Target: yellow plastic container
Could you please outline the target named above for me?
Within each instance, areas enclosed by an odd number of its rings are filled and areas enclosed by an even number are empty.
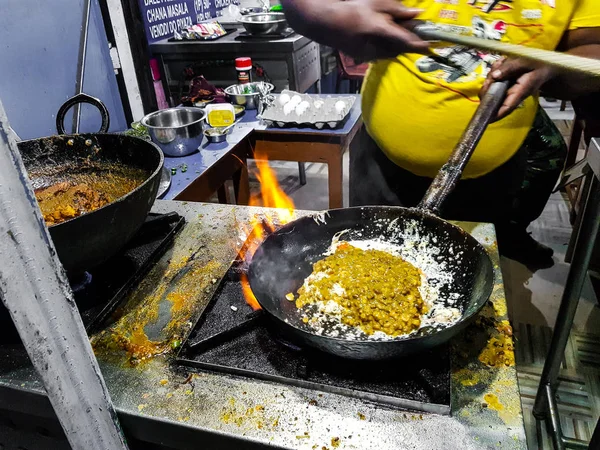
[[[228,103],[223,103],[221,104],[210,104],[206,106],[207,118],[208,124],[212,127],[225,127],[230,125],[234,123],[235,119],[235,113],[233,105]]]

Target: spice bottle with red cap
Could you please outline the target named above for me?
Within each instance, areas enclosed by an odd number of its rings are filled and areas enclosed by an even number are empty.
[[[238,84],[244,84],[252,82],[251,75],[252,65],[252,61],[250,57],[240,57],[235,59],[235,65],[238,77]]]

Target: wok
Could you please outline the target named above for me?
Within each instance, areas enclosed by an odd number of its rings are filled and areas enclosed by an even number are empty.
[[[60,135],[18,142],[18,147],[34,189],[49,186],[58,182],[67,181],[75,174],[101,173],[104,177],[114,177],[115,165],[144,170],[147,174],[146,180],[136,188],[118,199],[98,209],[61,223],[49,226],[49,231],[61,263],[68,272],[80,272],[98,265],[117,253],[133,236],[143,223],[154,202],[158,191],[164,159],[161,151],[155,144],[136,137],[116,134],[107,134],[110,119],[106,107],[97,99],[80,93],[66,102],[58,111],[56,123]],[[68,109],[80,102],[92,104],[100,110],[102,117],[102,125],[99,133],[65,135],[64,118]]]
[[[504,83],[494,83],[484,98],[448,162],[443,166],[418,208],[382,207],[363,207],[333,210],[315,217],[305,217],[287,224],[268,236],[253,255],[248,271],[249,282],[255,297],[274,327],[288,339],[301,346],[305,345],[340,357],[362,360],[381,360],[401,357],[435,347],[448,341],[470,323],[488,300],[493,288],[493,266],[487,253],[480,243],[460,228],[436,216],[444,200],[455,186],[490,121],[494,117],[503,101],[508,86]],[[413,334],[391,340],[351,339],[342,334],[337,337],[319,334],[301,321],[302,315],[293,303],[284,298],[287,293],[296,292],[312,271],[312,264],[323,258],[323,254],[330,246],[335,234],[348,229],[343,240],[359,240],[378,239],[393,244],[402,245],[407,236],[426,242],[430,246],[436,246],[439,253],[431,257],[435,262],[445,263],[444,274],[451,275],[451,280],[445,284],[439,280],[441,297],[447,305],[450,294],[455,294],[457,298],[455,305],[463,313],[456,323],[445,328],[435,327],[423,327]]]

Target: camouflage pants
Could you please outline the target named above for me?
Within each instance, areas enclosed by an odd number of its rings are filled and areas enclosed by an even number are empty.
[[[519,192],[514,200],[511,218],[513,223],[526,227],[541,214],[564,166],[567,152],[567,147],[563,138],[556,126],[540,106],[533,126],[522,147],[526,154],[526,164],[525,175]]]

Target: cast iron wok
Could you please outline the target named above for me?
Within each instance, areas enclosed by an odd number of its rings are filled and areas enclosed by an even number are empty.
[[[268,236],[252,256],[248,272],[250,286],[259,304],[273,325],[287,338],[300,346],[304,345],[344,358],[363,360],[382,360],[402,357],[437,346],[448,341],[470,323],[488,300],[493,288],[493,266],[487,253],[480,243],[458,227],[436,216],[443,201],[459,180],[462,172],[488,124],[497,112],[505,96],[507,84],[495,83],[484,98],[448,162],[439,172],[418,208],[382,207],[361,207],[328,211],[317,220],[313,217],[305,217],[289,223]],[[302,315],[284,295],[295,292],[312,271],[312,264],[322,258],[337,232],[349,230],[341,239],[346,240],[363,240],[379,238],[386,242],[402,245],[402,232],[415,224],[420,236],[424,236],[439,247],[440,253],[435,257],[447,264],[447,269],[453,276],[452,282],[441,289],[441,299],[447,299],[450,292],[459,294],[456,305],[463,314],[458,322],[446,328],[422,328],[415,333],[404,338],[384,341],[350,339],[345,336],[333,337],[317,333],[301,320]]]
[[[93,268],[117,253],[133,236],[143,223],[155,200],[160,181],[164,158],[159,148],[152,143],[135,137],[116,134],[106,134],[109,124],[108,110],[99,100],[80,93],[66,102],[57,113],[57,128],[60,135],[18,142],[18,147],[34,189],[51,185],[57,182],[66,181],[75,173],[101,172],[104,176],[109,177],[116,164],[142,169],[147,173],[147,178],[142,184],[122,197],[96,210],[48,228],[60,260],[67,272],[76,273]],[[86,102],[98,107],[102,115],[102,127],[99,133],[64,135],[64,116],[69,108],[78,102]]]

